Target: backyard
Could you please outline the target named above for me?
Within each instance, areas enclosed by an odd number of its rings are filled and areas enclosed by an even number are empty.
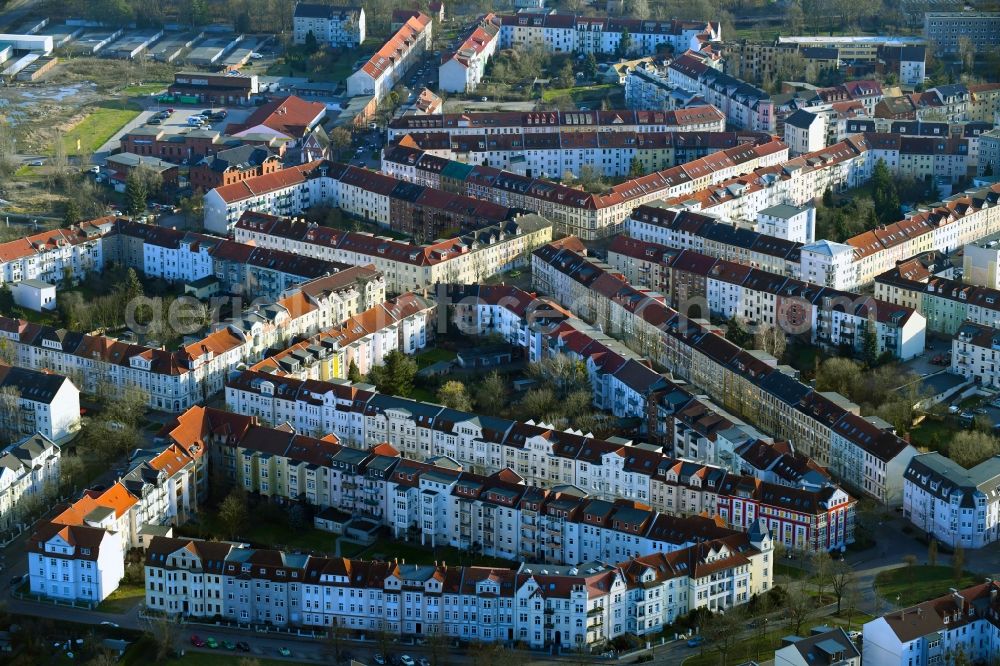
[[[102,602],[97,609],[100,612],[113,613],[121,614],[130,611],[135,605],[144,600],[145,594],[144,583],[128,583],[122,582],[117,589]]]
[[[948,594],[949,588],[961,589],[979,583],[983,577],[965,570],[960,580],[955,580],[952,567],[948,566],[915,565],[901,567],[879,573],[875,580],[875,587],[882,598],[899,606],[905,607]]]

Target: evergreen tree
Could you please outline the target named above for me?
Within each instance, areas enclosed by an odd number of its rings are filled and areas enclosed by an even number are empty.
[[[630,164],[629,173],[628,175],[630,179],[634,179],[639,177],[643,175],[644,173],[643,165],[637,156],[632,158]]]
[[[726,339],[739,346],[745,348],[752,344],[754,338],[747,329],[743,321],[737,317],[732,317],[727,323]]]
[[[862,354],[864,363],[870,368],[875,367],[879,357],[876,324],[873,320],[869,320],[866,325],[864,331]]]
[[[627,56],[631,50],[632,44],[632,38],[627,28],[623,28],[618,46],[615,54],[620,58]]]
[[[79,222],[81,218],[80,210],[78,205],[74,200],[70,199],[67,203],[64,213],[63,224],[68,227]]]
[[[407,396],[412,391],[414,378],[417,371],[416,361],[397,350],[392,350],[384,359],[382,365],[374,366],[369,373],[369,382],[373,383],[380,392],[392,395]]]
[[[993,166],[992,162],[988,162],[985,167],[983,174],[985,177],[993,176],[994,172]]]
[[[362,382],[363,378],[357,365],[353,359],[350,362],[348,370],[347,377],[351,382],[356,383]]]
[[[582,71],[585,76],[590,79],[594,78],[597,74],[598,70],[598,64],[595,55],[592,53],[588,53],[583,62],[582,67]]]
[[[822,201],[824,206],[828,208],[832,207],[834,203],[832,189],[828,186],[823,193]]]
[[[900,213],[900,202],[897,186],[889,169],[884,160],[879,159],[874,168],[872,178],[873,199],[875,206],[875,214],[881,224],[889,224],[898,220]]]
[[[304,45],[304,49],[307,54],[312,55],[318,51],[319,47],[317,39],[314,33],[310,30],[306,35]]]
[[[131,215],[138,215],[146,211],[148,190],[144,180],[133,173],[128,176],[126,183],[126,190],[125,194],[126,202],[126,211]]]

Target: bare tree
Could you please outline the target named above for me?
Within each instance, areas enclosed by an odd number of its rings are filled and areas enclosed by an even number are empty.
[[[780,360],[784,354],[787,344],[787,338],[785,332],[779,327],[775,325],[762,325],[757,328],[755,335],[755,346],[765,351]]]
[[[5,441],[10,442],[20,438],[25,424],[24,420],[25,414],[21,407],[21,394],[18,388],[13,386],[0,387],[0,433]]]
[[[815,585],[817,590],[817,594],[820,604],[822,602],[826,586],[830,584],[830,580],[833,563],[829,554],[825,551],[814,553],[810,560],[810,564],[812,573],[812,581]]]
[[[856,577],[852,568],[849,564],[842,560],[838,560],[831,563],[829,578],[830,584],[837,601],[837,615],[841,612],[843,599],[849,588],[855,583]]]
[[[157,655],[156,662],[160,663],[165,661],[173,654],[177,640],[180,635],[182,626],[179,618],[170,616],[158,616],[145,619],[145,632],[150,635],[156,647]]]
[[[722,612],[711,615],[704,626],[702,632],[712,649],[720,655],[720,664],[727,664],[729,654],[739,640],[741,625],[743,617],[742,607],[732,607]]]
[[[787,618],[793,629],[793,634],[799,635],[803,625],[807,622],[814,616],[816,609],[813,600],[805,591],[798,587],[789,587],[784,610]]]

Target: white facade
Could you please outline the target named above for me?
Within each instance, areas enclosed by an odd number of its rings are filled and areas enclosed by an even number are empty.
[[[35,434],[11,445],[0,451],[0,529],[9,530],[23,517],[21,502],[30,497],[54,497],[58,491],[60,480],[60,465],[61,451],[58,445],[40,434]]]
[[[411,66],[421,59],[430,46],[432,34],[432,23],[430,18],[419,12],[418,15],[410,18],[400,28],[363,66],[346,79],[348,96],[374,96],[377,102],[381,102],[404,76]]]
[[[24,280],[11,284],[11,292],[16,305],[38,312],[54,310],[57,306],[55,285],[36,280]]]
[[[124,574],[124,560],[120,534],[95,527],[81,526],[59,526],[59,529],[46,530],[31,540],[28,553],[28,577],[32,593],[58,600],[98,604],[115,590]]]
[[[359,46],[366,38],[365,12],[363,7],[345,7],[306,3],[296,3],[293,18],[293,42],[299,45],[305,44],[307,36],[311,31],[319,44],[324,44],[336,48],[349,48]]]
[[[815,223],[816,209],[811,206],[800,207],[784,205],[780,205],[767,208],[757,213],[757,231],[772,236],[805,244],[812,243],[815,239]]]

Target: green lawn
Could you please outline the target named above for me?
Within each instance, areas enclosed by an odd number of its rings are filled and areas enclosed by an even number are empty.
[[[750,636],[738,642],[733,646],[724,663],[720,653],[707,641],[699,648],[690,650],[694,654],[683,660],[683,666],[734,666],[752,660],[756,661],[772,657],[775,650],[781,647],[781,638],[791,633],[789,628],[785,627],[776,631],[770,632],[763,636]]]
[[[774,576],[784,575],[792,579],[799,579],[804,577],[808,574],[804,569],[779,561],[774,564]]]
[[[897,594],[899,598],[898,605],[906,607],[945,595],[951,587],[959,589],[973,585],[981,581],[981,577],[968,571],[964,572],[962,579],[957,582],[954,578],[952,568],[947,566],[914,565],[916,566],[902,566],[896,569],[881,572],[877,576],[875,582],[876,589],[881,597],[896,604]]]
[[[354,72],[354,64],[360,58],[374,53],[385,41],[377,38],[372,38],[367,40],[358,48],[347,50],[338,55],[322,51],[322,55],[314,60],[305,54],[304,46],[293,46],[289,48],[285,57],[276,61],[267,68],[266,76],[299,76],[306,75],[315,82],[339,82],[344,80]]]
[[[97,610],[101,612],[118,613],[124,613],[129,611],[137,604],[144,599],[145,593],[145,589],[143,584],[128,584],[122,583],[115,591],[98,606]]]
[[[415,386],[410,392],[410,398],[423,402],[429,402],[436,403],[437,399],[436,394],[432,391],[423,387]]]
[[[417,363],[419,370],[438,362],[445,361],[450,361],[455,359],[457,355],[454,351],[437,348],[432,348],[415,355],[413,358]]]
[[[286,520],[274,519],[270,516],[265,519],[257,513],[257,519],[240,530],[239,537],[247,540],[258,546],[278,548],[310,550],[327,553],[332,553],[335,547],[336,535],[310,527],[293,528]],[[219,539],[226,538],[214,515],[208,512],[203,512],[199,515],[197,524],[190,524],[179,527],[178,532],[185,535]]]
[[[954,434],[963,430],[954,420],[940,417],[928,416],[917,426],[910,430],[911,441],[915,446],[934,451],[946,449],[947,443]]]
[[[127,123],[139,115],[139,109],[131,105],[123,109],[120,104],[107,103],[93,107],[91,113],[87,116],[75,127],[64,134],[64,143],[67,154],[73,155],[81,151],[92,153],[99,148]]]
[[[614,84],[609,83],[605,84],[598,84],[587,86],[578,86],[566,88],[547,88],[542,93],[542,101],[551,103],[566,95],[570,96],[574,102],[578,103],[586,101],[591,101],[598,102],[604,98],[620,92],[622,88]]]

